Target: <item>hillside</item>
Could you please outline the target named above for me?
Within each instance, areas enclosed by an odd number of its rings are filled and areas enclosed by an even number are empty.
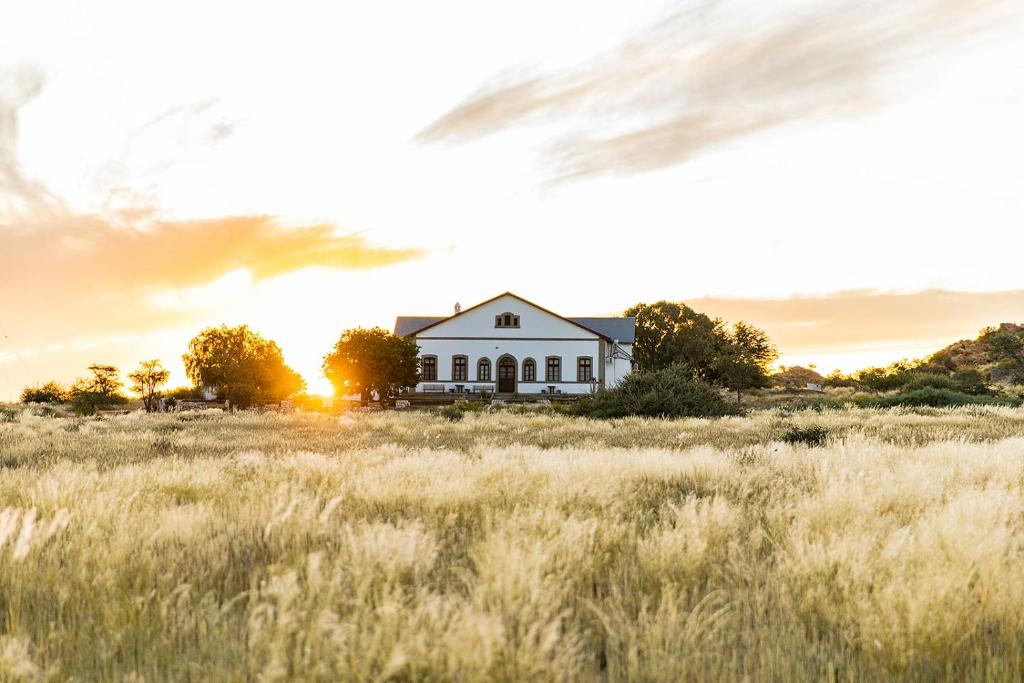
[[[1000,364],[994,356],[990,340],[995,334],[1006,333],[1024,337],[1024,326],[1012,323],[1001,323],[1000,325],[982,330],[978,337],[972,340],[961,340],[939,350],[926,360],[928,365],[951,372],[960,372],[966,370],[976,370],[996,381],[1008,381],[1012,373]]]

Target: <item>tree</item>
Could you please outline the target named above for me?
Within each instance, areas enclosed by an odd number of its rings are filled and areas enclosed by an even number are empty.
[[[99,407],[126,403],[128,399],[120,391],[124,384],[119,377],[119,370],[115,366],[100,364],[94,364],[87,367],[93,376],[84,378],[78,378],[70,388],[69,395],[76,412],[85,415],[92,415]]]
[[[651,305],[640,303],[626,310],[624,315],[636,317],[636,335],[632,353],[639,370],[657,370],[678,364],[687,368],[693,377],[707,381],[716,380],[715,362],[730,341],[722,321],[697,312],[684,304],[660,301]]]
[[[190,341],[189,350],[183,357],[187,375],[196,387],[213,388],[221,399],[227,400],[234,406],[244,407],[259,401],[279,401],[305,389],[305,383],[301,376],[285,364],[281,350],[275,342],[264,338],[244,325],[233,327],[222,326],[206,328]]]
[[[324,374],[339,395],[359,393],[363,402],[368,401],[371,393],[376,392],[381,399],[395,396],[401,388],[415,386],[419,380],[418,348],[414,339],[399,337],[379,327],[370,329],[358,328],[344,331],[330,353],[325,356],[323,363]]]
[[[992,358],[998,362],[1000,366],[1007,368],[1012,372],[1014,381],[1024,381],[1024,335],[1006,331],[992,331],[985,336]]]
[[[718,383],[736,392],[737,404],[741,399],[741,393],[745,390],[770,386],[769,367],[778,357],[778,352],[765,332],[745,322],[736,322],[728,336],[728,343],[714,363],[715,373]]]
[[[52,381],[42,385],[28,386],[23,389],[20,396],[21,403],[60,403],[68,400],[68,392],[63,386],[56,382]]]
[[[159,387],[167,383],[170,376],[169,371],[164,368],[159,360],[155,359],[141,362],[139,368],[127,376],[132,383],[132,391],[138,394],[142,397],[146,411],[153,412],[156,408],[156,402],[159,395]]]

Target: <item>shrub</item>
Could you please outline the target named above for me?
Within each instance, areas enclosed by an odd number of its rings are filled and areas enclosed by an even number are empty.
[[[458,405],[453,404],[446,406],[438,411],[438,414],[451,422],[458,422],[462,420],[463,416],[463,412]]]
[[[30,386],[24,388],[21,393],[20,400],[23,403],[59,403],[67,400],[67,390],[62,386],[56,382],[51,381],[42,385]]]
[[[737,414],[741,412],[737,406],[724,400],[719,391],[707,383],[694,379],[686,369],[678,365],[655,371],[631,373],[616,388],[599,391],[596,395],[580,399],[572,408],[572,413],[594,418],[613,418],[629,416],[668,417],[713,417]]]
[[[917,407],[921,406],[930,407],[947,407],[980,404],[997,405],[1008,405],[1014,402],[990,397],[976,396],[949,389],[929,387],[923,387],[910,391],[906,391],[876,399],[871,405],[875,407],[884,408],[899,406]]]
[[[800,427],[794,426],[789,428],[783,435],[783,441],[792,444],[802,444],[813,447],[824,445],[827,441],[830,432],[825,428],[819,425],[811,425],[806,427]]]

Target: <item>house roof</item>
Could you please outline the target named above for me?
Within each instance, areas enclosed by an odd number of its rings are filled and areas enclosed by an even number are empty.
[[[635,317],[570,317],[569,320],[619,342],[628,344],[632,344],[635,339]]]
[[[510,292],[506,292],[451,316],[400,316],[396,318],[394,333],[399,336],[413,335],[444,321],[461,315],[506,295],[511,296],[527,304],[608,339],[630,344],[634,343],[635,333],[635,317],[583,317],[569,318],[561,316]]]
[[[398,316],[395,323],[394,334],[398,336],[406,336],[411,335],[446,318],[441,316],[435,317],[411,316]]]

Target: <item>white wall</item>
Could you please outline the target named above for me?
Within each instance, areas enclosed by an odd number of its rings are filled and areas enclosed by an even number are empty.
[[[609,388],[616,386],[622,379],[632,371],[632,364],[631,360],[620,358],[614,358],[612,352],[612,343],[608,342],[606,348],[606,361],[608,361],[605,366],[605,386]],[[618,346],[627,356],[632,357],[632,344],[619,344]]]
[[[499,358],[507,354],[517,361],[517,393],[539,393],[551,384],[564,393],[591,393],[592,383],[577,383],[577,357],[582,356],[592,357],[594,377],[600,377],[600,339],[580,340],[464,339],[454,340],[417,338],[420,356],[437,355],[437,382],[421,382],[416,391],[422,391],[422,384],[445,384],[445,390],[455,388],[456,383],[452,379],[452,358],[456,355],[468,355],[468,381],[457,383],[469,387],[478,384],[490,384],[497,388],[497,365]],[[545,377],[547,356],[560,356],[562,360],[562,382],[546,382]],[[523,361],[530,356],[536,363],[536,382],[527,383],[523,381]],[[482,358],[488,358],[491,363],[491,380],[484,382],[479,381],[477,377],[478,361]]]
[[[598,339],[597,335],[579,326],[529,305],[514,297],[506,295],[491,302],[442,322],[416,335],[418,339],[446,337],[486,337],[498,336],[517,339],[540,338]],[[520,328],[495,328],[495,316],[507,312],[520,316]]]

